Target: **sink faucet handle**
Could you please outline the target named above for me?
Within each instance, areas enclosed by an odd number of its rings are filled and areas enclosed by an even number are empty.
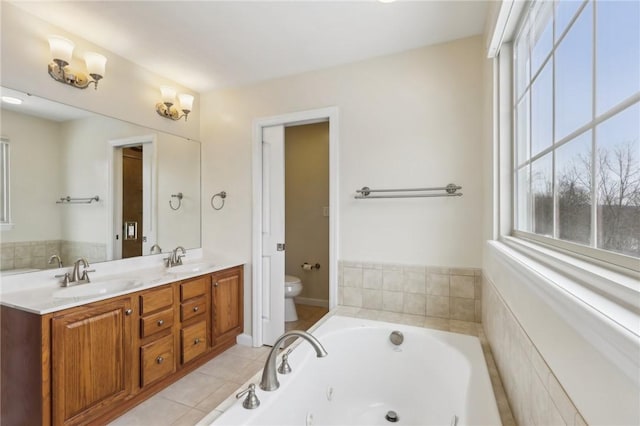
[[[255,384],[251,383],[248,388],[244,390],[237,394],[236,393],[236,398],[239,399],[246,395],[248,395],[243,402],[243,407],[247,409],[253,409],[257,408],[260,404],[260,402],[256,395],[256,388]]]
[[[53,276],[56,278],[63,278],[62,282],[61,280],[61,284],[63,287],[67,287],[70,281],[70,276],[69,272],[65,272],[67,273],[56,275]]]
[[[82,275],[80,279],[80,281],[85,281],[89,284],[90,280],[88,273],[91,272],[95,272],[95,269],[84,269]]]

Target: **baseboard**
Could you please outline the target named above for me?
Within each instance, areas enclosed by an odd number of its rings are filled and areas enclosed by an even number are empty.
[[[323,307],[328,308],[329,304],[328,300],[302,297],[295,297],[295,302],[299,304],[300,304]]]
[[[253,340],[251,335],[244,333],[239,335],[236,338],[236,343],[240,345],[251,347],[252,347],[253,343]]]

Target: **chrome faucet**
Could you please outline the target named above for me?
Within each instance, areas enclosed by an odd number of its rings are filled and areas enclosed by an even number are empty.
[[[74,264],[74,266],[70,280],[70,282],[83,283],[89,283],[90,281],[88,274],[88,272],[94,272],[94,270],[90,270],[86,269],[90,266],[86,258],[78,258]],[[84,268],[80,277],[80,263]]]
[[[182,265],[182,258],[186,256],[186,251],[183,246],[179,246],[174,249],[169,257],[164,259],[165,261],[165,265],[168,267],[172,267],[178,265]],[[178,254],[179,249],[182,253],[183,254],[179,255]]]
[[[160,246],[156,243],[157,244],[153,244],[150,249],[150,254],[156,254],[155,250],[157,250],[157,253],[162,253],[162,250]]]
[[[62,268],[63,266],[61,259],[58,254],[53,254],[49,259],[48,264],[54,264],[54,261],[57,261],[58,268]]]
[[[95,272],[95,270],[87,269],[90,265],[86,258],[78,258],[74,264],[71,274],[69,272],[59,275],[55,275],[56,278],[63,278],[61,285],[66,288],[69,284],[74,283],[80,284],[85,283],[89,283],[90,279],[88,273],[91,272]],[[81,275],[80,272],[80,263],[84,268]]]
[[[328,354],[320,342],[312,335],[307,332],[298,330],[292,330],[285,333],[278,338],[274,344],[270,352],[264,367],[262,377],[260,384],[260,389],[267,391],[272,391],[277,390],[279,386],[279,382],[277,378],[276,361],[278,350],[283,341],[292,336],[301,337],[309,342],[316,352],[318,358],[327,356]]]

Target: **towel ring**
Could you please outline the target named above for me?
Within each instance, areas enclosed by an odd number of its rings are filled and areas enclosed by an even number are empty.
[[[181,201],[183,198],[183,194],[184,193],[180,192],[176,194],[171,194],[171,197],[169,201],[170,208],[175,211],[181,208]],[[173,198],[177,198],[178,199],[178,203],[177,207],[174,207],[172,203]]]
[[[210,203],[213,209],[216,210],[220,210],[224,207],[227,194],[226,191],[222,191],[213,195],[211,198]],[[221,198],[222,202],[218,208],[214,204],[214,200],[217,196]]]

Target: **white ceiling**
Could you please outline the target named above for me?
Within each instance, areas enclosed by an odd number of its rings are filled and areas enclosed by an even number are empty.
[[[235,86],[333,66],[475,35],[482,33],[488,5],[485,1],[400,1],[386,4],[375,1],[262,1],[13,1],[18,7],[150,70],[200,93],[223,87]]]

